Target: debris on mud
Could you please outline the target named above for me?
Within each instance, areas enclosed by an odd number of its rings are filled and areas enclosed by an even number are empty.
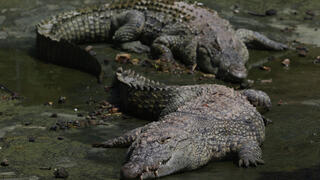
[[[131,55],[127,53],[119,53],[121,54],[117,54],[115,58],[116,61],[122,64],[125,64],[129,62],[131,58]]]
[[[280,63],[284,66],[287,67],[289,67],[291,62],[290,59],[287,58],[285,59]]]
[[[265,66],[261,66],[260,69],[266,71],[271,71],[271,67]]]

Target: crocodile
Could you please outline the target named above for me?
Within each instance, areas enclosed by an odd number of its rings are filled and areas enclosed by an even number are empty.
[[[239,158],[239,166],[245,167],[263,164],[261,145],[265,138],[265,124],[263,116],[257,111],[257,107],[271,109],[271,102],[269,96],[262,91],[250,89],[238,91],[222,85],[212,84],[177,86],[173,85],[171,86],[150,80],[130,70],[124,71],[120,68],[116,74],[121,94],[121,110],[142,117],[152,120],[158,120],[132,130],[118,137],[99,143],[93,145],[93,147],[101,147],[105,148],[118,147],[129,147],[126,157],[126,161],[120,171],[121,178],[126,179],[132,179],[137,178],[144,179],[160,177],[183,171],[193,170],[205,165],[211,160],[222,159],[232,153],[236,153]]]
[[[257,32],[245,29],[241,29],[235,30],[228,21],[220,17],[216,11],[205,7],[202,3],[190,3],[180,0],[115,0],[110,3],[103,4],[93,7],[68,11],[51,17],[42,21],[36,26],[37,38],[37,53],[41,59],[58,64],[81,69],[94,74],[101,78],[103,71],[96,57],[91,55],[77,45],[82,43],[103,42],[114,44],[122,49],[138,53],[149,52],[153,58],[168,61],[179,60],[188,67],[194,67],[198,66],[203,72],[215,74],[222,79],[237,82],[242,81],[246,78],[248,73],[245,66],[249,57],[247,46],[272,50],[283,50],[288,48],[287,45],[276,42]]]

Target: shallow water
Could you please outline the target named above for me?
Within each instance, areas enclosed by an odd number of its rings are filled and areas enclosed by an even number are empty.
[[[69,179],[119,179],[119,167],[124,160],[126,149],[108,149],[104,150],[91,148],[90,144],[119,135],[128,130],[144,124],[148,121],[131,118],[126,119],[116,118],[109,121],[107,126],[101,126],[53,132],[42,128],[47,128],[53,125],[57,120],[48,116],[52,113],[56,112],[74,116],[75,120],[78,112],[85,113],[94,108],[86,103],[89,99],[102,100],[110,97],[110,93],[104,91],[104,85],[110,86],[114,71],[120,65],[112,62],[105,68],[106,72],[104,84],[98,84],[96,78],[88,74],[76,70],[45,63],[35,58],[34,53],[34,25],[43,18],[58,12],[101,2],[92,0],[57,2],[52,0],[27,0],[23,1],[12,0],[8,1],[0,1],[0,82],[24,97],[22,105],[15,106],[10,103],[0,104],[0,134],[4,134],[5,141],[0,141],[0,158],[7,158],[10,163],[10,167],[0,167],[0,176],[5,178],[24,177],[46,179],[53,177],[53,168],[62,166],[66,167],[70,175]],[[276,58],[265,65],[271,66],[271,72],[263,71],[258,68],[252,68],[249,75],[251,79],[255,81],[254,88],[266,91],[270,96],[273,102],[273,109],[265,115],[273,120],[273,124],[266,128],[266,140],[263,146],[263,158],[267,164],[255,168],[241,169],[232,160],[213,162],[198,170],[170,176],[163,178],[172,180],[185,179],[243,179],[317,179],[320,175],[319,171],[320,157],[320,87],[318,77],[320,77],[320,65],[312,64],[315,57],[319,55],[320,37],[320,31],[314,31],[319,24],[320,6],[317,0],[301,1],[295,0],[283,1],[271,0],[267,2],[258,0],[234,0],[226,1],[219,0],[215,1],[203,1],[206,5],[219,11],[222,16],[228,19],[237,27],[245,27],[262,32],[275,39],[291,42],[295,40],[306,43],[310,51],[306,57],[300,57],[293,51],[279,53],[264,51],[250,51],[250,64],[271,56]],[[207,80],[199,81],[199,74],[191,74],[175,75],[156,72],[150,68],[134,67],[138,71],[150,77],[169,84],[181,84],[212,83],[216,80]],[[98,54],[99,58],[112,60],[119,51],[103,45],[98,45],[93,47]],[[259,17],[248,15],[247,11],[253,11],[257,13],[263,13],[269,9],[278,9],[278,15],[270,17]],[[312,10],[316,15],[313,20],[304,20],[306,10]],[[291,59],[291,64],[289,69],[283,67],[280,62],[286,58]],[[57,103],[59,96],[67,96],[67,103],[62,105]],[[285,27],[298,27],[291,33],[279,31]],[[36,143],[28,143],[28,136],[36,137]],[[53,107],[47,107],[42,105],[50,100],[54,103]],[[238,5],[239,13],[233,13],[234,5]],[[146,59],[147,55],[132,55],[141,59]],[[51,166],[52,170],[41,170],[38,168]],[[64,141],[57,140],[57,136],[64,136]],[[26,122],[30,123],[35,127],[23,126]],[[263,81],[272,79],[272,83],[262,83]],[[14,171],[13,175],[1,174]],[[283,105],[276,105],[281,101]],[[297,15],[292,14],[297,11]]]

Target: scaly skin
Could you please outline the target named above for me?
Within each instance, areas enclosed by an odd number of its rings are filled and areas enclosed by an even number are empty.
[[[37,25],[37,45],[40,58],[60,64],[65,64],[68,66],[74,66],[84,70],[101,76],[101,68],[95,58],[87,54],[75,44],[89,42],[106,42],[113,43],[126,50],[141,53],[150,51],[154,57],[168,60],[179,59],[188,66],[198,65],[202,71],[215,74],[222,79],[233,81],[241,81],[247,77],[247,72],[245,65],[249,57],[248,51],[244,43],[268,49],[279,50],[287,49],[286,45],[275,42],[256,32],[244,29],[234,30],[229,22],[219,17],[216,11],[204,7],[198,4],[191,4],[178,0],[123,0],[91,8],[76,10],[60,14],[42,22]],[[77,64],[78,60],[85,61]]]
[[[132,71],[123,71],[120,69],[117,73],[116,77],[119,82],[122,97],[121,102],[124,106],[124,110],[139,115],[143,115],[147,118],[146,114],[151,114],[153,117],[158,116],[159,120],[128,132],[121,136],[93,146],[106,148],[115,147],[121,147],[130,146],[127,153],[127,159],[121,170],[121,177],[127,179],[138,178],[142,179],[159,177],[182,171],[186,171],[196,169],[206,164],[213,159],[221,159],[231,152],[237,153],[239,157],[239,166],[247,167],[251,165],[263,164],[262,153],[260,146],[265,138],[265,127],[263,118],[250,101],[254,102],[258,101],[257,105],[270,107],[270,98],[264,93],[255,90],[239,91],[220,85],[167,86],[163,84],[149,80],[144,77],[137,75]],[[154,110],[156,113],[152,114]]]

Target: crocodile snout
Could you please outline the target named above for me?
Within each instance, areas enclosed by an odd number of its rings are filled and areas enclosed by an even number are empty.
[[[142,173],[142,168],[138,163],[128,162],[129,163],[124,164],[121,169],[120,171],[120,175],[121,179],[134,179],[139,177]]]

